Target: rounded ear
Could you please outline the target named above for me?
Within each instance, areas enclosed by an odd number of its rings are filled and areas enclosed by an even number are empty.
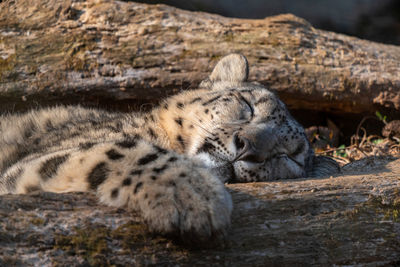
[[[221,59],[217,64],[208,79],[201,82],[200,87],[206,87],[210,88],[214,83],[219,82],[228,82],[233,84],[247,81],[249,72],[248,62],[246,57],[240,54],[230,54]]]
[[[341,170],[339,164],[334,160],[328,157],[324,156],[313,156],[311,165],[309,169],[307,171],[307,176],[310,177],[320,177],[333,175],[339,173]]]

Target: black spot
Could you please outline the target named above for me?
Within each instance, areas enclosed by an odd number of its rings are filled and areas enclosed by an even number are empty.
[[[175,121],[176,123],[182,127],[183,126],[182,123],[182,118],[178,117],[180,118],[176,118]]]
[[[250,93],[250,95],[253,91],[253,89],[246,89],[244,90],[240,90],[241,93]]]
[[[76,137],[81,135],[81,132],[80,134],[77,130],[76,132],[70,132],[68,136],[70,138]]]
[[[27,194],[28,193],[32,193],[30,192],[40,191],[40,190],[39,186],[30,185],[32,186],[27,186],[25,189]]]
[[[138,182],[135,187],[134,190],[134,194],[138,193],[138,192],[141,188],[143,185],[143,183],[142,182]]]
[[[223,98],[222,101],[226,102],[230,102],[233,101],[229,98]]]
[[[136,146],[137,142],[136,138],[134,137],[130,138],[128,138],[122,141],[116,143],[116,145],[122,148],[132,148]]]
[[[172,157],[168,159],[168,162],[174,162],[178,160],[178,158],[174,156],[172,156]]]
[[[270,101],[270,97],[269,96],[265,96],[256,101],[254,105],[259,105],[257,104],[264,103]]]
[[[179,177],[185,177],[188,176],[184,173],[181,173],[180,172]]]
[[[166,164],[161,167],[159,168],[153,168],[153,172],[157,173],[158,174],[162,173],[162,172],[168,168],[168,165]]]
[[[47,131],[49,131],[53,130],[53,125],[51,120],[49,118],[47,121],[46,119],[45,126]]]
[[[130,175],[139,175],[140,176],[142,174],[143,170],[132,170],[130,173]]]
[[[149,177],[153,180],[156,180],[157,178],[157,177],[153,175],[154,176]]]
[[[203,145],[199,148],[198,152],[207,152],[212,151],[216,149],[214,145],[207,141],[205,141]]]
[[[84,143],[80,143],[79,146],[81,150],[87,150],[91,148],[96,144],[92,142],[86,142]]]
[[[152,138],[157,139],[158,137],[155,133],[153,129],[151,128],[149,128],[147,132],[148,132],[148,133]]]
[[[175,182],[171,180],[170,182],[169,180],[169,185],[175,187],[176,185],[176,183]]]
[[[185,144],[183,139],[181,135],[178,135],[177,138],[177,140],[184,149],[185,145]]]
[[[296,156],[303,152],[304,148],[305,148],[305,144],[304,143],[300,143],[300,144],[292,154],[292,156]]]
[[[138,160],[138,165],[144,165],[149,163],[157,159],[158,158],[158,154],[154,153],[153,154],[149,154],[143,157]]]
[[[42,179],[46,181],[47,180],[51,178],[57,173],[59,166],[65,162],[69,157],[69,154],[65,154],[67,155],[60,156],[56,156],[47,160],[44,162],[39,170],[39,173]]]
[[[202,100],[202,98],[198,97],[196,98],[195,98],[189,103],[192,104],[194,103]]]
[[[128,177],[124,179],[122,183],[123,186],[127,186],[131,185],[132,180],[130,179],[132,178]]]
[[[177,102],[176,106],[178,107],[176,108],[182,109],[184,106],[185,105],[181,102]]]
[[[117,198],[119,193],[119,189],[118,188],[114,188],[111,193],[111,198],[113,198],[113,199]]]
[[[107,166],[105,162],[100,162],[95,166],[89,174],[87,178],[90,185],[90,189],[94,190],[98,188],[98,186],[102,184],[107,178],[109,171],[110,171]]]
[[[114,149],[111,149],[106,152],[107,157],[111,160],[117,160],[125,157],[125,156]]]
[[[38,145],[41,141],[41,139],[40,138],[36,138],[33,140],[33,144],[36,145]]]
[[[27,139],[34,135],[36,128],[35,124],[31,121],[26,125],[25,126],[24,137]]]
[[[8,191],[12,191],[16,189],[15,188],[17,183],[18,178],[20,177],[23,172],[23,169],[18,168],[15,172],[7,174],[6,176],[2,178],[3,180],[3,185],[4,183]]]
[[[118,121],[119,122],[111,123],[107,126],[105,127],[108,129],[112,131],[113,132],[117,133],[121,132],[123,127],[122,123]]]
[[[209,110],[210,109],[206,109],[204,110],[205,114],[208,114]]]
[[[162,148],[158,146],[154,146],[160,154],[166,154],[169,152],[167,150]]]
[[[166,102],[163,107],[164,109],[168,110],[168,104]]]
[[[116,127],[120,132],[123,128],[123,126],[122,122],[118,121],[118,123],[117,121],[115,125]]]
[[[109,125],[104,128],[106,128],[110,130],[110,131],[115,133],[119,133],[120,131],[117,127],[112,125]]]
[[[219,95],[201,104],[204,106],[211,104],[211,103],[216,101],[217,100],[222,96],[220,95]]]

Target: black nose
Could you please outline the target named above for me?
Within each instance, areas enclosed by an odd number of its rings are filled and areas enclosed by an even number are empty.
[[[264,160],[261,153],[255,149],[253,147],[251,143],[246,137],[240,136],[236,133],[234,137],[234,142],[236,149],[237,152],[234,161],[244,161],[256,163],[262,163]]]

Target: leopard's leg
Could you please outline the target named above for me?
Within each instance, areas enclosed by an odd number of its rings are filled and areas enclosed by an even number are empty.
[[[152,231],[164,233],[189,233],[199,237],[207,238],[216,233],[224,233],[229,224],[232,205],[230,196],[218,178],[206,168],[183,155],[159,147],[140,139],[130,140],[129,139],[99,144],[87,143],[78,148],[57,152],[26,160],[13,166],[1,178],[0,187],[7,188],[9,193],[26,193],[34,189],[55,192],[88,191],[92,190],[96,191],[100,201],[108,205],[138,210]]]

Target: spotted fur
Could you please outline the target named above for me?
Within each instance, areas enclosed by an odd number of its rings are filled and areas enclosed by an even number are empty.
[[[271,92],[259,84],[247,82],[248,66],[246,58],[242,55],[232,54],[222,59],[208,78],[200,84],[199,89],[185,92],[167,99],[158,107],[147,113],[122,114],[78,107],[61,107],[32,111],[26,114],[0,117],[0,194],[12,193],[17,194],[39,190],[56,192],[95,191],[101,202],[112,206],[138,210],[151,229],[156,232],[167,233],[177,232],[183,235],[187,233],[206,239],[216,233],[224,233],[229,224],[232,207],[231,199],[222,182],[267,181],[271,180],[324,175],[337,171],[337,164],[327,159],[315,158],[302,127],[292,118],[284,104]]]

